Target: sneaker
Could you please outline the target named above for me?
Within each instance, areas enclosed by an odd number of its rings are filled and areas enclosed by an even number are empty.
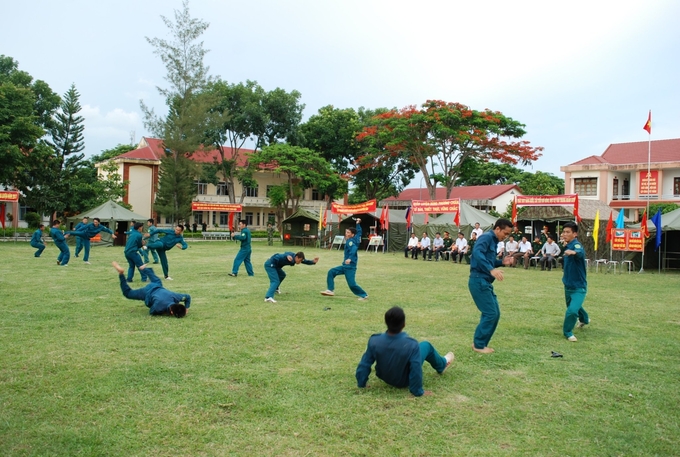
[[[571,342],[577,342],[577,338],[573,335],[567,338],[567,340]]]
[[[58,260],[56,261],[57,265],[61,265],[61,262]]]
[[[281,292],[280,288],[277,288],[275,292],[278,294],[281,294]]]
[[[577,325],[577,328],[582,328],[589,324],[591,322],[586,323],[586,322],[579,321]]]
[[[368,299],[368,295],[367,295],[363,297],[359,297],[358,300],[361,301],[366,301]]]
[[[455,357],[453,352],[449,352],[443,357],[446,359],[446,363],[447,361],[445,368],[438,374],[443,374],[452,362],[454,361]]]
[[[334,292],[330,290],[326,290],[321,292],[321,294],[325,296],[334,296]]]
[[[167,276],[163,279],[171,281],[174,279],[172,278],[168,276]]]
[[[232,273],[228,273],[229,276],[233,277],[237,277],[237,274]]]
[[[278,302],[271,297],[268,297],[264,299],[264,302],[275,303],[276,303]]]
[[[90,265],[91,263],[88,261],[84,261],[84,264],[86,264]]]

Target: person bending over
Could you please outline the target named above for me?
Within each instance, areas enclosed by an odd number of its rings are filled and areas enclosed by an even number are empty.
[[[280,285],[286,276],[285,272],[281,269],[285,266],[294,266],[298,264],[314,265],[318,262],[319,258],[317,257],[312,260],[306,260],[303,252],[299,252],[295,254],[292,252],[284,252],[286,253],[275,254],[264,263],[265,270],[270,280],[270,285],[265,297],[265,302],[277,303],[273,297],[275,292],[281,294]]]

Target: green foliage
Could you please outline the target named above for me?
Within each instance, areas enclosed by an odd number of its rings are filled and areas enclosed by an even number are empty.
[[[675,209],[680,208],[680,205],[673,203],[650,203],[649,207],[649,211],[648,218],[653,217],[657,212],[660,207],[662,214],[665,214],[675,210]]]
[[[328,195],[332,189],[342,193],[345,189],[344,183],[326,160],[317,152],[305,148],[278,143],[264,148],[251,156],[250,161],[253,167],[265,165],[272,168],[272,172],[286,174],[287,182],[284,186],[276,187],[270,190],[269,197],[276,207],[288,214],[297,211],[302,193],[305,189],[314,188],[318,189],[320,193]],[[336,198],[339,194],[331,194],[332,198]]]
[[[457,186],[495,185],[500,184],[517,184],[524,195],[558,195],[564,193],[564,180],[552,174],[539,171],[534,173],[522,170],[511,165],[503,163],[479,161],[469,157],[462,164],[460,173],[456,181]]]
[[[42,218],[38,213],[32,212],[27,212],[24,217],[25,220],[29,228],[34,229],[40,228],[39,227],[42,222]]]
[[[93,165],[101,162],[109,160],[136,149],[136,146],[130,145],[119,144],[113,148],[104,150],[99,154],[91,156],[89,160]]]
[[[31,174],[31,169],[44,166],[43,156],[39,153],[34,156],[34,151],[41,143],[41,139],[52,125],[52,115],[60,104],[60,97],[52,91],[47,84],[40,80],[34,81],[28,73],[18,70],[18,63],[10,57],[0,54],[0,184],[21,187],[23,179]]]
[[[171,217],[173,221],[188,220],[192,214],[191,203],[198,192],[194,181],[199,172],[197,164],[182,155],[169,152],[161,160],[161,164],[159,170],[159,186],[154,205],[155,211],[168,217]]]

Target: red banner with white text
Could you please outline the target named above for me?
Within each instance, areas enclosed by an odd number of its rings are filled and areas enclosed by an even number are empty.
[[[412,200],[412,209],[413,213],[426,213],[430,214],[443,213],[452,213],[460,211],[460,199],[456,198],[457,199],[439,200]]]
[[[343,205],[335,203],[331,203],[331,212],[334,214],[347,214],[370,213],[376,211],[376,199],[373,199],[362,203],[350,205]]]
[[[242,212],[242,204],[213,203],[207,202],[192,202],[192,211],[206,211],[229,212]]]

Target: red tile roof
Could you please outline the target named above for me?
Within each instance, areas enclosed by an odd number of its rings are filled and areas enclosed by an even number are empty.
[[[518,186],[513,183],[508,185],[496,185],[468,186],[454,187],[451,192],[450,199],[459,198],[463,200],[480,200],[493,199],[513,189],[517,189],[517,193],[521,195],[521,192]],[[425,188],[417,188],[413,189],[405,189],[398,197],[391,197],[384,200],[429,200],[429,191]],[[446,199],[446,188],[436,188],[436,199],[441,200]]]
[[[141,148],[130,151],[117,157],[118,158],[127,159],[146,160],[159,161],[164,155],[164,149],[163,141],[159,139],[143,137],[143,141],[148,145]],[[192,160],[202,163],[212,163],[216,160],[220,159],[219,151],[215,149],[195,151],[191,156]],[[241,148],[238,166],[244,166],[247,157],[253,150]],[[233,150],[229,147],[224,147],[225,154],[226,158],[233,158]]]
[[[638,164],[647,163],[648,159],[649,143],[648,141],[627,143],[611,144],[601,156],[591,156],[569,165],[582,165],[603,163],[607,163],[615,165],[630,164]],[[651,162],[655,163],[672,162],[676,162],[680,161],[680,139],[668,139],[666,140],[656,140],[651,142]]]

